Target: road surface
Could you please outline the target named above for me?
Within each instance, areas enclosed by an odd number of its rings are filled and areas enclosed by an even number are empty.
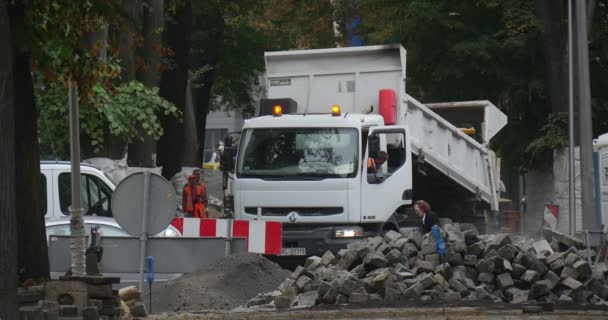
[[[524,314],[521,308],[511,309],[495,308],[491,309],[473,308],[446,308],[445,313],[440,308],[386,308],[364,309],[318,310],[277,311],[221,312],[184,313],[176,314],[154,315],[147,318],[157,320],[180,320],[184,319],[195,320],[238,320],[242,319],[253,320],[308,320],[312,319],[335,320],[347,319],[352,320],[385,320],[402,319],[425,320],[443,320],[447,319],[454,320],[460,319],[465,320],[514,320],[518,319],[551,320],[559,320],[608,319],[608,310],[566,310],[536,314]]]

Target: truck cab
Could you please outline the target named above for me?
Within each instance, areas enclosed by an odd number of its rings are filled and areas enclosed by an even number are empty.
[[[398,229],[393,215],[400,207],[411,204],[411,157],[405,128],[397,126],[384,126],[384,119],[378,115],[346,114],[328,112],[327,114],[277,114],[247,120],[243,128],[235,172],[236,182],[233,186],[235,201],[235,213],[239,219],[259,219],[282,222],[284,230],[284,248],[294,248],[296,254],[321,254],[326,250],[336,251],[354,238],[375,235],[385,229]],[[379,151],[387,152],[389,160],[374,172],[368,172],[369,151],[368,140],[370,136],[377,137]]]

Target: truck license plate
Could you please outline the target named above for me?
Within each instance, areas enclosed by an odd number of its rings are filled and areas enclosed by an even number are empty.
[[[306,248],[283,248],[282,251],[281,255],[284,256],[302,256],[306,255]]]

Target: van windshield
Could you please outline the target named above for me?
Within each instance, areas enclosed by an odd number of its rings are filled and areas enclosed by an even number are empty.
[[[261,128],[259,129],[246,129],[241,137],[241,150],[239,154],[237,173],[239,177],[298,180],[329,178],[343,178],[356,176],[358,145],[358,138],[357,129],[353,128]]]

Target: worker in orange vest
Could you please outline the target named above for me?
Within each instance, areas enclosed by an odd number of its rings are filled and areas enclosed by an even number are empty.
[[[202,170],[198,169],[193,170],[193,174],[196,178],[197,186],[197,200],[195,203],[195,217],[198,213],[198,216],[202,218],[207,218],[206,209],[208,200],[206,192],[206,188],[204,183],[201,177],[201,171]]]
[[[186,217],[205,218],[207,217],[205,210],[206,197],[205,192],[204,185],[200,186],[197,175],[192,175],[188,177],[188,183],[184,187],[182,195],[182,209]]]
[[[377,173],[380,167],[388,160],[388,156],[387,152],[383,151],[379,151],[378,158],[371,158],[373,157],[368,158],[368,160],[367,169],[368,173]]]

